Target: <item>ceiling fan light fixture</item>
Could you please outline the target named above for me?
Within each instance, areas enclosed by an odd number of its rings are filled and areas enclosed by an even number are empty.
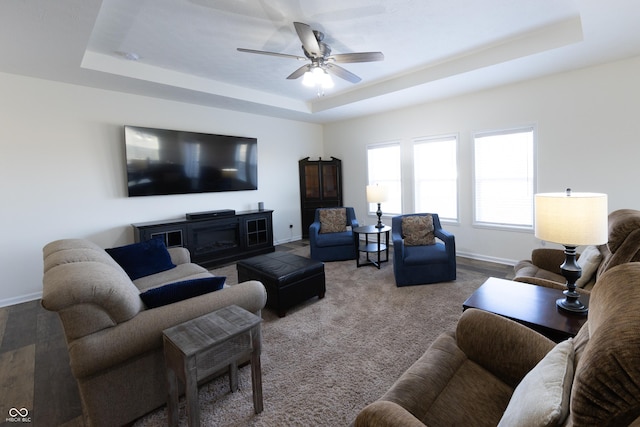
[[[330,75],[324,69],[319,66],[312,67],[303,74],[302,82],[304,86],[309,87],[316,87],[324,89],[328,89],[334,87],[334,83]]]
[[[380,61],[384,59],[382,52],[361,52],[337,54],[333,54],[330,46],[323,42],[324,38],[324,33],[313,29],[307,24],[299,22],[294,22],[294,26],[299,39],[302,43],[302,50],[305,57],[282,53],[242,48],[237,48],[238,51],[243,52],[289,58],[305,61],[310,60],[309,64],[300,66],[285,78],[292,80],[303,77],[302,82],[304,86],[316,89],[319,96],[324,95],[324,90],[334,88],[334,82],[330,73],[351,83],[358,83],[363,79],[334,63],[347,63]]]
[[[324,70],[321,76],[320,77],[321,84],[323,88],[324,89],[334,88],[334,83],[331,77],[327,72],[328,71]]]
[[[313,87],[316,85],[316,81],[315,76],[311,70],[309,70],[304,73],[302,81],[302,84],[307,87]]]

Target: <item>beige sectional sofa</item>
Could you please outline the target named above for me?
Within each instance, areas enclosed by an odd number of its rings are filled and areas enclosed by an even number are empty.
[[[266,291],[259,281],[249,281],[174,303],[150,309],[141,301],[140,292],[170,283],[212,276],[207,270],[190,262],[189,252],[183,248],[170,248],[168,252],[175,267],[131,281],[125,271],[106,251],[90,241],[81,239],[66,239],[52,242],[44,247],[43,308],[58,312],[63,325],[68,347],[71,369],[79,388],[86,422],[90,425],[121,425],[129,423],[164,404],[166,399],[165,372],[162,348],[162,330],[226,306],[234,304],[259,315],[266,302]]]

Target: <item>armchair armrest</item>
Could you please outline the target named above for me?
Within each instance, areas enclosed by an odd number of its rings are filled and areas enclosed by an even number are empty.
[[[315,221],[310,225],[309,230],[309,235],[310,243],[315,243],[317,237],[320,231],[320,222]]]
[[[565,257],[564,251],[560,249],[542,248],[537,248],[532,251],[532,264],[540,268],[557,274],[561,274],[560,265],[565,261]]]
[[[453,234],[441,228],[434,229],[434,235],[441,240],[442,240],[445,245],[446,250],[449,256],[455,257],[455,238]]]
[[[358,415],[354,423],[354,427],[364,427],[368,426],[383,427],[395,427],[399,426],[408,427],[424,427],[425,425],[408,411],[396,403],[388,401],[375,401],[364,408]]]
[[[487,312],[475,309],[467,309],[463,314],[458,323],[456,333],[457,344],[467,357],[483,367],[514,388],[530,370],[555,346],[554,342],[531,329],[512,320]]]
[[[451,233],[441,228],[439,228],[434,230],[434,235],[440,239],[445,243],[454,239],[454,235]]]
[[[393,253],[394,259],[400,260],[404,259],[404,243],[402,235],[398,228],[394,227],[392,230],[392,235]]]
[[[536,277],[523,276],[519,276],[512,279],[514,281],[536,285],[554,289],[562,290],[566,290],[566,285],[563,283],[556,282],[548,279]],[[580,289],[580,293],[590,293],[583,289]]]

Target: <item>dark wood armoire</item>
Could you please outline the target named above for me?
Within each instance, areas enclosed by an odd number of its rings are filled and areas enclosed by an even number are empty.
[[[336,207],[343,206],[342,181],[342,171],[341,160],[334,157],[329,160],[312,160],[308,157],[299,161],[300,196],[301,200],[302,234],[303,238],[307,238],[309,234],[309,227],[314,220],[315,210],[322,207]]]

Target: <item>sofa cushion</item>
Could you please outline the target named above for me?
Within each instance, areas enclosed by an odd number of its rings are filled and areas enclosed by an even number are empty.
[[[106,249],[106,251],[125,271],[132,280],[171,269],[175,267],[172,261],[169,253],[164,243],[161,239],[149,239],[151,240],[114,248]]]
[[[329,233],[344,232],[348,229],[346,227],[347,221],[346,208],[333,208],[331,209],[320,209],[319,214],[320,229],[319,233]]]
[[[513,426],[530,427],[557,426],[562,425],[569,413],[569,403],[574,371],[573,365],[574,359],[574,351],[572,338],[558,344],[527,374],[516,388],[501,420],[498,426]]]
[[[404,244],[407,246],[432,245],[436,244],[435,239],[433,221],[432,215],[411,215],[402,218],[402,232],[404,240]]]
[[[319,247],[346,246],[351,245],[355,245],[353,233],[350,231],[345,231],[343,232],[327,234],[319,234],[316,238],[316,246]]]
[[[637,418],[640,412],[640,333],[638,326],[640,322],[640,292],[636,291],[640,285],[640,262],[631,262],[613,267],[601,275],[592,291],[589,307],[588,328],[589,338],[577,363],[571,399],[571,425],[592,426],[611,426],[628,425]]]
[[[154,308],[170,304],[222,289],[226,280],[226,276],[211,276],[213,277],[202,278],[183,281],[169,284],[148,290],[140,294],[140,297],[148,308]]]
[[[603,257],[599,249],[595,246],[586,246],[580,255],[576,263],[581,267],[582,271],[581,277],[575,282],[576,286],[583,288],[586,284],[590,283],[601,262],[602,262]]]
[[[447,332],[440,335],[414,364],[406,370],[381,399],[391,401],[403,407],[426,425],[472,426],[485,425],[496,425],[509,401],[513,388],[507,385],[481,366],[467,358],[457,344],[453,333]]]
[[[621,209],[610,213],[608,217],[609,226],[608,235],[608,247],[611,252],[614,253],[622,246],[629,235],[640,228],[640,211],[632,209]]]
[[[438,244],[423,246],[406,246],[404,252],[404,264],[408,266],[415,265],[446,263],[450,261],[444,244],[440,243]]]
[[[151,275],[142,277],[132,282],[139,290],[139,292],[143,292],[149,289],[176,282],[207,277],[211,277],[213,275],[202,267],[196,264],[190,263],[185,264],[178,264],[175,268]]]

